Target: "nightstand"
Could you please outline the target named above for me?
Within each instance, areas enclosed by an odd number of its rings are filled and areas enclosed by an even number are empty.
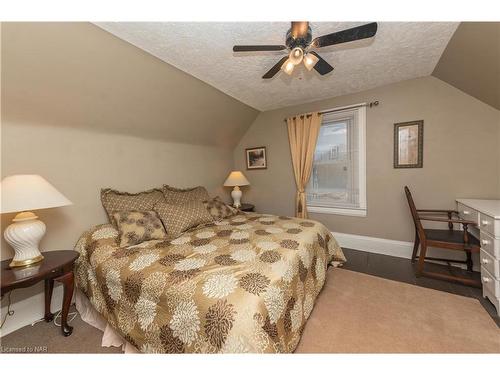
[[[242,202],[241,207],[239,207],[240,210],[246,212],[254,212],[255,205],[247,203],[243,203]]]
[[[73,328],[68,325],[67,321],[68,313],[73,294],[74,286],[74,280],[73,269],[74,263],[79,256],[78,252],[70,250],[65,250],[61,251],[48,251],[43,253],[44,259],[40,262],[24,267],[19,267],[11,268],[9,264],[11,260],[6,260],[1,262],[1,296],[15,289],[29,287],[43,280],[45,283],[45,313],[44,318],[46,322],[52,321],[54,317],[50,310],[51,301],[54,281],[61,282],[64,288],[64,292],[61,319],[61,329],[64,336],[71,335]]]

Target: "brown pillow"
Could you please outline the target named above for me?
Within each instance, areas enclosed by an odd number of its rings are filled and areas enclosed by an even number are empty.
[[[239,211],[235,208],[230,206],[225,203],[218,197],[213,198],[209,200],[203,201],[205,207],[210,214],[215,220],[220,220],[232,216],[236,215]]]
[[[209,195],[207,191],[204,186],[199,186],[191,188],[181,189],[169,186],[170,185],[163,185],[162,189],[164,197],[166,202],[170,204],[182,204],[191,201],[202,201],[210,199]]]
[[[161,201],[156,204],[154,208],[158,214],[165,227],[169,237],[176,237],[189,229],[202,224],[213,222],[213,218],[212,217],[205,208],[205,205],[200,201],[193,200],[179,205],[171,204]]]
[[[164,199],[163,196],[162,190],[157,188],[137,193],[132,193],[122,192],[108,188],[104,189],[101,189],[101,202],[106,211],[108,218],[112,224],[116,225],[113,216],[114,212],[125,211],[145,211],[152,210],[156,202]]]
[[[156,240],[161,240],[166,238],[166,232],[160,219],[155,211],[121,211],[113,213],[113,216],[120,234],[120,247],[136,245],[145,241]]]

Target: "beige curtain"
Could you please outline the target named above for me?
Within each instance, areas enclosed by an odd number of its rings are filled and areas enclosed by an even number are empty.
[[[322,115],[319,113],[313,113],[311,114],[306,114],[294,117],[287,118],[288,133],[295,180],[297,189],[295,211],[296,218],[308,218],[307,214],[305,188],[309,180],[312,170],[315,148],[321,124]]]

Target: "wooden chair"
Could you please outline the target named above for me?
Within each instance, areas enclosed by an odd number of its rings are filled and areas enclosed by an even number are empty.
[[[473,265],[471,253],[478,253],[480,249],[480,245],[479,240],[468,232],[468,225],[477,225],[474,222],[460,219],[457,211],[453,210],[427,209],[416,209],[410,190],[406,185],[404,189],[406,195],[415,227],[415,241],[412,256],[412,263],[418,258],[418,263],[416,271],[417,277],[424,276],[448,281],[452,281],[472,286],[481,287],[480,281],[465,277],[458,276],[437,272],[429,272],[424,270],[424,265],[426,260],[430,260],[447,262],[462,263],[467,265],[467,271],[472,272]],[[453,260],[442,258],[425,257],[428,247],[441,248],[456,251],[464,251],[466,254],[466,260]],[[443,230],[435,229],[423,229],[422,221],[442,222],[448,224],[448,229]],[[455,223],[463,225],[463,230],[454,230],[453,225]],[[420,244],[420,256],[416,255]]]

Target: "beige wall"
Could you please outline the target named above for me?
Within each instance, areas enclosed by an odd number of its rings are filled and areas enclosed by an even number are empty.
[[[92,225],[107,222],[99,197],[100,187],[111,187],[130,192],[151,188],[166,183],[176,186],[192,186],[200,184],[205,185],[211,193],[224,195],[221,185],[232,166],[232,155],[229,149],[142,139],[125,135],[107,134],[48,126],[44,124],[12,124],[7,120],[2,122],[2,175],[29,173],[41,174],[75,204],[68,207],[38,211],[38,216],[47,224],[47,233],[41,244],[42,250],[72,249],[80,234]],[[2,259],[13,256],[12,250],[2,242]],[[8,224],[15,214],[3,214],[2,219],[2,227]]]
[[[367,194],[368,214],[366,218],[319,214],[311,214],[312,218],[322,221],[333,231],[391,239],[411,241],[414,237],[408,208],[403,193],[403,186],[407,184],[412,188],[417,205],[428,207],[453,207],[455,197],[500,198],[500,146],[500,112],[434,77],[427,77],[402,82],[359,93],[262,113],[257,118],[234,151],[235,167],[244,171],[251,184],[244,192],[244,201],[254,202],[258,211],[292,215],[295,189],[284,117],[295,114],[364,102],[379,101],[381,105],[367,110]],[[420,169],[393,169],[393,123],[424,119],[424,167]],[[266,146],[268,155],[268,170],[246,171],[244,149],[255,146]]]
[[[434,70],[432,75],[446,82],[500,110],[500,22],[461,22],[447,46]]]
[[[36,123],[67,128],[76,128],[126,134],[148,139],[160,139],[172,142],[220,146],[233,148],[259,112],[207,84],[185,73],[90,23],[2,23],[2,86],[4,107],[12,123]]]
[[[75,204],[67,207],[35,211],[41,220],[45,222],[48,230],[40,245],[41,251],[72,249],[79,236],[93,224],[108,222],[98,196],[101,187],[112,187],[127,191],[138,191],[167,183],[177,186],[205,185],[213,195],[217,194],[229,200],[228,193],[222,190],[222,184],[232,166],[232,154],[230,149],[148,140],[124,135],[110,134],[48,126],[44,124],[13,124],[2,120],[2,154],[2,176],[21,173],[36,173],[42,175],[68,197]],[[33,287],[14,291],[12,295],[13,308],[17,313],[8,319],[0,334],[4,335],[43,316],[43,282]],[[1,238],[1,260],[12,257],[14,251]],[[53,312],[61,308],[61,291],[58,287],[54,293]],[[5,214],[1,216],[1,233],[16,214]],[[4,317],[7,298],[2,300],[2,317]]]
[[[168,183],[179,186],[206,185],[213,193],[218,192],[233,163],[231,150],[259,112],[195,78],[182,72],[90,23],[2,23],[1,43],[1,87],[2,123],[1,176],[23,173],[38,173],[52,183],[74,203],[72,207],[40,211],[40,217],[47,223],[47,234],[42,243],[42,249],[71,249],[80,234],[91,225],[106,221],[99,199],[99,188],[112,187],[129,191],[136,191]],[[1,259],[12,256],[12,250],[2,242]],[[2,225],[8,223],[13,215],[2,215]]]
[[[41,250],[71,249],[83,231],[95,224],[107,222],[99,198],[100,187],[111,187],[127,191],[138,191],[167,183],[177,186],[205,185],[212,194],[227,195],[220,187],[233,164],[232,149],[256,116],[257,111],[98,28],[88,23],[34,23],[10,24],[2,23],[1,29],[1,178],[11,174],[34,173],[42,175],[68,197],[75,205],[58,209],[42,210],[36,212],[47,225],[47,232],[41,243]],[[0,334],[6,334],[41,317],[43,313],[42,285],[15,291],[12,300],[16,314],[8,319]],[[14,252],[1,238],[1,259],[10,258]],[[59,287],[54,292],[53,309],[60,309],[61,291]],[[2,233],[15,214],[1,215]],[[2,317],[5,304],[2,300]]]

